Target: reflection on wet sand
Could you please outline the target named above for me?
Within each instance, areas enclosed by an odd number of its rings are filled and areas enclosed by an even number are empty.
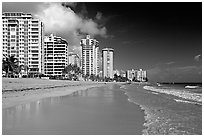
[[[128,102],[127,98],[117,86],[110,86],[108,87],[95,88],[83,91],[77,91],[70,95],[59,97],[55,97],[42,99],[28,104],[24,104],[6,109],[3,109],[3,134],[141,134],[143,127],[143,113],[140,108],[133,104]]]

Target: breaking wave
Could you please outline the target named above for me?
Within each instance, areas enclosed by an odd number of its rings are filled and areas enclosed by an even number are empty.
[[[167,94],[176,96],[182,98],[194,101],[201,102],[202,102],[202,94],[200,93],[193,93],[185,90],[177,89],[167,89],[158,87],[148,86],[146,86],[142,87],[146,90],[154,91],[155,92]]]

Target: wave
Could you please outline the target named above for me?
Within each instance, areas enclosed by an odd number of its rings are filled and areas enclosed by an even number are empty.
[[[184,100],[174,99],[176,102],[188,103],[192,104],[201,105],[203,104],[195,102]]]
[[[152,94],[156,94],[156,95],[160,93],[154,92],[152,92]]]
[[[185,88],[192,89],[201,88],[198,86],[192,86],[188,85],[186,86],[185,87]]]
[[[158,88],[151,86],[144,86],[143,88],[146,90],[155,91],[153,92],[163,93],[167,94],[172,95],[186,99],[195,101],[202,102],[202,94],[198,93],[192,93],[184,90],[174,89],[170,89]]]

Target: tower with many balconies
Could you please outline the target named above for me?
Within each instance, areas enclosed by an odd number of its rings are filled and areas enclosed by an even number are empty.
[[[18,59],[19,63],[19,67],[20,65],[24,66],[23,73],[23,75],[32,74],[36,74],[43,73],[43,42],[43,23],[38,19],[33,18],[31,14],[28,14],[20,12],[4,12],[2,15],[2,36],[3,58],[6,57],[13,56]]]
[[[91,40],[90,35],[87,35],[85,39],[81,39],[81,44],[80,42],[82,49],[82,58],[81,56],[82,71],[83,75],[89,75],[93,74],[94,75],[98,75],[99,73],[99,43],[96,39],[92,39]]]
[[[64,68],[68,65],[68,42],[60,37],[55,36],[52,34],[49,36],[45,36],[44,41],[44,74],[47,75],[58,76],[62,76],[62,72]]]

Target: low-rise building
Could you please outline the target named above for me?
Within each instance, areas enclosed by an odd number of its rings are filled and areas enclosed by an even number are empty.
[[[126,75],[129,80],[133,81],[133,79],[134,79],[137,72],[138,71],[133,69],[131,70],[127,70],[127,75]]]
[[[138,71],[137,72],[137,80],[143,82],[147,81],[147,72],[141,69]]]

